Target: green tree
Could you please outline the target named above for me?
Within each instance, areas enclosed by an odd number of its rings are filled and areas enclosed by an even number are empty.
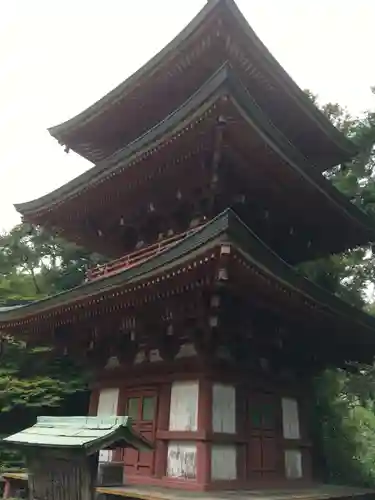
[[[327,481],[341,483],[375,487],[375,366],[365,366],[353,365],[344,370],[328,370],[315,380],[315,401],[313,419],[314,424],[315,443],[319,443],[317,457],[318,467]],[[352,117],[347,111],[336,104],[326,104],[321,109],[331,122],[357,144],[359,153],[353,161],[336,167],[325,173],[326,177],[355,204],[371,216],[375,216],[375,184],[374,179],[375,157],[375,112],[369,111],[359,118]],[[315,262],[304,263],[299,269],[312,280],[358,308],[365,308],[371,313],[375,312],[375,308],[369,301],[372,286],[375,282],[375,257],[372,246],[368,246],[356,249]],[[316,102],[317,98],[309,93],[310,97]]]
[[[359,154],[350,162],[335,167],[325,173],[326,177],[356,205],[373,218],[375,214],[375,184],[374,180],[375,156],[375,112],[369,110],[361,117],[352,117],[341,105],[329,103],[321,106],[322,112],[331,120],[333,124],[353,141],[359,149]],[[375,257],[372,246],[367,246],[346,252],[341,255],[302,264],[299,268],[308,278],[357,307],[363,308],[367,305],[369,292],[375,280]],[[307,92],[311,99],[317,104],[317,98],[311,92]]]
[[[352,374],[344,370],[328,370],[315,380],[315,399],[313,424],[313,435],[316,452],[316,468],[327,482],[370,487],[375,487],[375,434],[374,391],[368,389],[374,386],[373,368],[366,367],[362,373]]]
[[[87,384],[88,378],[88,373],[84,368],[79,366],[67,356],[59,356],[49,347],[31,347],[22,342],[8,337],[1,345],[0,388],[0,437],[13,433],[34,423],[37,416],[42,414],[53,415],[83,415],[87,414],[88,398]],[[22,459],[20,455],[11,451],[5,445],[0,445],[0,467],[7,467],[22,464]]]
[[[25,299],[39,299],[78,286],[83,282],[86,269],[102,262],[103,258],[96,254],[91,253],[79,247],[73,243],[69,243],[57,236],[51,234],[40,227],[35,227],[23,222],[10,231],[0,236],[0,304],[10,300]]]
[[[7,435],[32,424],[40,413],[50,414],[75,415],[86,414],[88,401],[87,384],[87,372],[84,367],[77,366],[67,357],[58,355],[50,348],[32,347],[8,337],[0,345],[1,355],[0,378],[0,423],[1,435]],[[20,224],[7,233],[0,236],[0,306],[12,305],[20,302],[40,299],[81,284],[84,278],[85,270],[100,261],[100,257],[92,254],[41,229],[25,224]],[[0,445],[0,466],[18,465],[22,462],[20,456]]]

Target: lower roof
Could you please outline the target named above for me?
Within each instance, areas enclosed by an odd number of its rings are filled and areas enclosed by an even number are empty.
[[[83,313],[89,302],[95,302],[99,311],[102,300],[110,301],[121,292],[128,290],[129,294],[151,282],[157,285],[161,278],[184,265],[188,269],[193,259],[202,259],[202,255],[207,255],[208,251],[212,254],[214,249],[227,245],[236,249],[244,260],[258,273],[266,277],[270,287],[285,291],[287,296],[297,296],[313,310],[322,311],[335,321],[340,331],[342,324],[356,343],[366,345],[375,352],[375,318],[351,306],[307,279],[281,259],[254,234],[238,217],[232,210],[228,209],[186,238],[156,255],[141,263],[116,274],[86,283],[69,291],[13,309],[0,312],[0,330],[21,335],[23,328],[31,323],[41,325],[46,322],[50,325],[61,313],[76,314]],[[50,331],[51,326],[45,330]]]

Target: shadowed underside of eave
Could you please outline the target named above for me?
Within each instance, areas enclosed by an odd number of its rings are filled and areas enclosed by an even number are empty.
[[[189,99],[177,110],[130,145],[56,190],[36,200],[27,203],[16,205],[16,209],[28,219],[35,223],[43,223],[43,213],[49,211],[58,213],[60,204],[68,204],[71,198],[78,197],[91,186],[95,186],[128,168],[138,156],[149,152],[153,154],[161,144],[178,133],[205,113],[209,106],[218,101],[224,95],[231,97],[235,106],[240,110],[244,120],[265,143],[295,172],[302,182],[310,184],[317,193],[317,204],[321,198],[327,200],[334,216],[339,215],[350,227],[355,228],[360,236],[353,242],[346,244],[350,246],[363,245],[375,240],[375,231],[371,220],[325,179],[315,168],[287,139],[267,118],[242,84],[230,66],[225,64]],[[345,241],[340,247],[341,251],[346,250]],[[136,168],[142,168],[141,162]]]
[[[195,256],[197,257],[208,249],[212,249],[228,243],[239,250],[249,264],[268,278],[273,285],[298,295],[319,310],[323,310],[350,326],[355,337],[368,348],[375,349],[375,319],[363,312],[354,308],[308,280],[283,261],[254,234],[231,210],[227,210],[211,221],[181,242],[145,262],[114,275],[81,286],[69,291],[60,294],[16,309],[0,312],[0,330],[11,332],[15,327],[15,323],[31,318],[36,318],[53,311],[69,310],[73,304],[80,303],[81,307],[85,307],[85,301],[98,297],[108,296],[115,291],[162,274],[167,269],[172,269]]]
[[[61,143],[66,145],[84,156],[83,150],[76,146],[76,136],[88,125],[96,121],[100,122],[101,116],[111,110],[115,113],[118,106],[123,106],[121,116],[126,116],[127,97],[130,101],[134,98],[130,95],[136,88],[137,96],[141,99],[143,85],[154,77],[154,75],[159,68],[163,68],[168,71],[167,65],[174,54],[180,52],[190,38],[210,19],[218,9],[224,10],[226,16],[233,20],[238,29],[245,37],[255,54],[255,60],[260,60],[262,65],[273,80],[275,86],[281,90],[280,100],[284,98],[282,92],[289,96],[297,113],[312,123],[317,130],[330,139],[332,143],[332,151],[336,149],[337,162],[346,161],[356,153],[354,145],[341,134],[300,89],[274,58],[255,34],[237,7],[233,0],[216,0],[208,2],[201,11],[177,37],[139,70],[108,94],[91,106],[73,118],[59,125],[50,128],[49,132]],[[160,115],[157,120],[164,119]],[[186,78],[190,78],[187,72]],[[89,160],[94,161],[93,156]]]

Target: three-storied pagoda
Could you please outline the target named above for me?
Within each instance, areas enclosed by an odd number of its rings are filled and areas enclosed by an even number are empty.
[[[355,156],[355,148],[314,106],[260,42],[232,0],[212,0],[171,43],[129,79],[79,115],[49,131],[63,145],[95,163],[92,169],[43,198],[16,206],[26,220],[60,233],[67,238],[116,260],[89,272],[85,283],[70,291],[0,314],[0,329],[34,341],[52,343],[68,355],[86,359],[97,372],[92,392],[90,413],[130,415],[137,429],[156,444],[153,453],[130,450],[103,453],[102,459],[121,465],[126,482],[199,490],[224,489],[308,483],[312,480],[308,409],[311,377],[326,366],[340,366],[349,361],[371,361],[375,350],[375,320],[321,289],[296,272],[293,265],[375,241],[373,223],[328,182],[321,172]]]

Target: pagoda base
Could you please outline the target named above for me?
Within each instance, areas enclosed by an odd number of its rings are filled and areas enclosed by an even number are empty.
[[[285,379],[261,371],[245,373],[232,366],[218,367],[197,366],[195,360],[179,360],[172,363],[157,362],[121,370],[111,370],[100,376],[92,392],[91,413],[129,415],[133,420],[135,430],[154,443],[154,452],[140,452],[130,449],[117,449],[112,452],[103,452],[102,459],[124,467],[124,484],[141,484],[149,486],[195,491],[251,489],[308,485],[312,483],[311,456],[311,443],[308,433],[308,413],[306,403],[310,395],[308,381],[292,377]]]
[[[189,500],[193,497],[196,500],[290,500],[323,500],[333,499],[342,500],[352,498],[359,500],[371,500],[375,494],[375,490],[339,486],[314,484],[306,487],[298,486],[286,486],[279,488],[257,489],[249,489],[245,488],[234,491],[208,492],[190,492],[174,489],[151,486],[139,485],[132,485],[120,487],[101,487],[97,488],[97,494],[100,495],[133,498],[144,500]]]

